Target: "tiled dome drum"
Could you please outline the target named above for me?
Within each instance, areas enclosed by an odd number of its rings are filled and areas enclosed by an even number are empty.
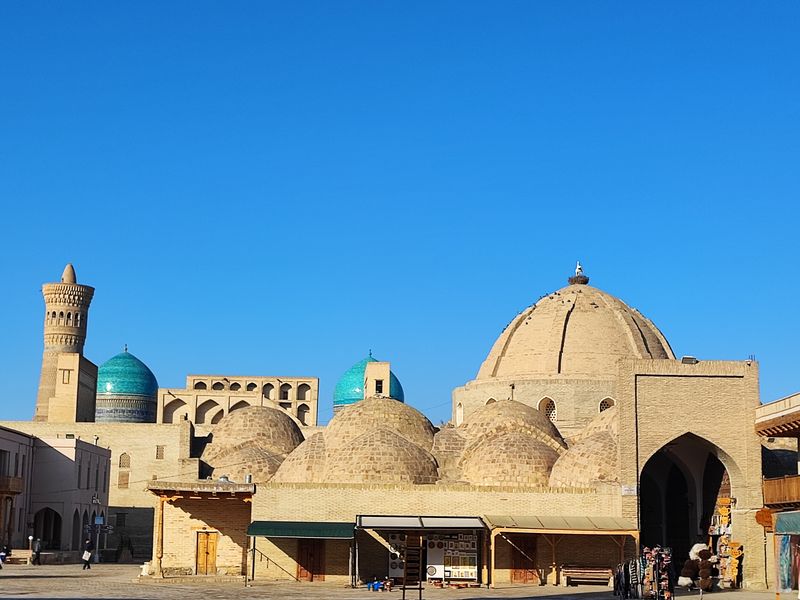
[[[156,419],[158,382],[150,369],[140,360],[126,350],[105,362],[98,370],[95,422],[117,422],[154,423]]]

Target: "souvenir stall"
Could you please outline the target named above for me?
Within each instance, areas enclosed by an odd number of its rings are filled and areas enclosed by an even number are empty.
[[[373,538],[377,535],[388,550],[386,575],[396,585],[401,585],[406,573],[407,540],[412,536],[422,536],[421,568],[423,579],[436,586],[481,584],[481,547],[484,542],[485,525],[479,517],[376,516],[362,515],[357,517],[357,528],[367,531]]]
[[[731,539],[731,515],[735,499],[721,495],[717,499],[708,532],[708,545],[712,553],[718,556],[718,585],[722,588],[739,588],[741,558],[743,554],[742,544]]]
[[[614,594],[623,599],[636,599],[669,600],[673,597],[676,578],[676,570],[672,560],[672,550],[667,547],[656,546],[642,548],[641,554],[638,558],[619,564],[614,571]]]

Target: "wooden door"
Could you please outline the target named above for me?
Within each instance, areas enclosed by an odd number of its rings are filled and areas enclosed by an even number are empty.
[[[512,564],[512,573],[511,575],[512,583],[535,584],[540,584],[540,577],[535,564],[535,557],[536,539],[534,535],[517,535],[508,537],[511,542]]]
[[[216,575],[216,565],[217,543],[218,532],[198,532],[197,547],[196,571],[198,575]]]
[[[318,539],[300,538],[298,542],[297,579],[301,581],[324,581],[324,570],[325,540]]]

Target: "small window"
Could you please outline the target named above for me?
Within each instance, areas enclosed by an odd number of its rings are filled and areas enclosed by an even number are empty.
[[[69,384],[70,382],[70,372],[72,372],[68,369],[62,369],[62,383],[65,384]]]
[[[291,389],[291,385],[289,384],[283,384],[280,386],[279,395],[280,393],[279,398],[281,400],[289,400],[289,394]]]
[[[543,411],[544,413],[550,421],[555,422],[557,418],[557,411],[555,403],[553,400],[548,399],[543,406]]]
[[[118,489],[128,489],[129,485],[129,472],[125,471],[120,471],[118,478]]]
[[[257,387],[257,385],[256,384],[251,382],[247,384],[246,389],[249,392],[255,391]]]
[[[611,398],[606,398],[601,401],[599,405],[599,412],[602,412],[614,406],[614,402]]]
[[[214,382],[212,386],[212,390],[219,391],[224,389],[224,384],[221,382]]]
[[[241,388],[241,384],[237,383],[239,382],[235,382],[230,385],[230,390],[233,391],[239,391]]]
[[[207,386],[205,382],[199,381],[194,383],[194,389],[196,390],[206,390]]]
[[[279,404],[281,408],[282,408],[288,411],[292,409],[292,403],[290,402],[280,402]]]
[[[164,459],[165,446],[163,445],[157,445],[156,448],[156,459],[160,460]]]
[[[68,326],[72,326],[72,313],[70,312],[68,312],[66,318],[66,325]]]
[[[119,461],[119,467],[122,468],[129,469],[130,467],[130,455],[126,453],[122,453],[120,456]]]
[[[76,322],[76,327],[80,328],[82,325],[82,314],[80,313],[76,313],[76,318],[75,316]]]
[[[383,380],[380,379],[375,381],[375,393],[378,394],[383,394]]]
[[[119,527],[125,527],[126,525],[126,521],[127,513],[117,513],[116,516],[116,526]]]

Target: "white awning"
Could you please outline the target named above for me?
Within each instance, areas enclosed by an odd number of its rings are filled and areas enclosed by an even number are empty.
[[[359,515],[356,520],[357,528],[372,529],[415,530],[413,529],[439,530],[448,529],[452,530],[485,529],[485,525],[479,517],[463,517],[419,516],[393,515]]]

